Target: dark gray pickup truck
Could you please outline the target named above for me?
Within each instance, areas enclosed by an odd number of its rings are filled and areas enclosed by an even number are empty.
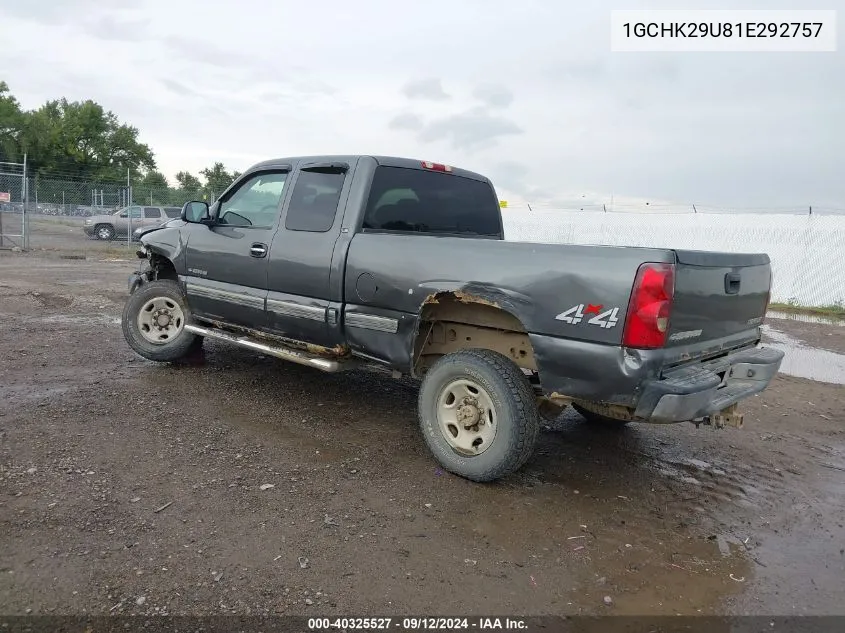
[[[218,339],[330,373],[373,362],[422,380],[417,410],[424,439],[443,468],[474,481],[491,481],[520,468],[533,453],[541,420],[571,405],[590,422],[609,424],[693,422],[718,427],[743,423],[736,403],[764,390],[780,368],[783,352],[760,346],[760,328],[769,302],[771,279],[769,256],[665,249],[506,242],[497,195],[490,180],[478,174],[436,163],[376,156],[324,156],[275,159],[252,166],[210,208],[203,202],[186,203],[180,220],[141,236],[141,269],[129,279],[130,295],[123,314],[123,332],[130,347],[146,359],[171,363],[194,353],[206,338]]]

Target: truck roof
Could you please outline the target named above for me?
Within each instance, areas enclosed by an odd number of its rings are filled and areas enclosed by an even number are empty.
[[[436,162],[402,157],[383,156],[373,155],[341,155],[316,155],[284,157],[266,160],[252,165],[246,172],[250,172],[261,169],[288,167],[293,168],[302,163],[352,163],[360,158],[371,158],[379,165],[415,169],[423,169],[422,162]],[[492,182],[486,177],[481,174],[452,166],[452,174],[489,183]]]

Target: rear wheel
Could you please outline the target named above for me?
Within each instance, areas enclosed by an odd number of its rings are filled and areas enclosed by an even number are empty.
[[[196,352],[202,344],[202,338],[186,331],[184,327],[190,318],[190,311],[179,284],[172,280],[158,280],[141,285],[128,299],[123,312],[122,327],[125,339],[131,348],[142,357],[159,362],[173,362],[184,358]]]
[[[533,453],[539,433],[539,418],[533,388],[519,367],[503,355],[487,350],[462,350],[443,356],[427,372],[421,386],[418,405],[421,430],[431,452],[444,469],[470,480],[480,482],[493,481],[521,468]]]
[[[630,422],[629,420],[622,419],[606,416],[590,410],[579,404],[573,403],[571,407],[576,411],[589,423],[603,426],[607,428],[622,428]]]
[[[105,224],[100,224],[95,227],[95,237],[100,240],[107,241],[114,239],[115,235],[115,230],[111,225]]]

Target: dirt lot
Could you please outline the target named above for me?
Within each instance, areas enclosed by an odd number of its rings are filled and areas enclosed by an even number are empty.
[[[135,357],[121,337],[119,318],[132,265],[123,248],[83,240],[74,225],[35,223],[34,253],[0,253],[0,613],[348,614],[678,613],[845,614],[845,418],[842,386],[782,374],[767,392],[747,403],[745,429],[719,431],[690,425],[636,426],[617,433],[590,428],[571,412],[544,430],[536,457],[520,473],[494,485],[475,485],[440,471],[429,456],[416,427],[415,386],[374,369],[332,376],[207,341],[205,358],[190,366],[158,366]],[[780,336],[845,354],[842,327],[771,319]]]

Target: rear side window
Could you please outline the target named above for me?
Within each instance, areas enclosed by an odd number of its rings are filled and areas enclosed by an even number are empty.
[[[148,219],[155,218],[161,218],[161,212],[159,208],[153,207],[144,207],[144,217]]]
[[[437,234],[467,234],[499,237],[501,233],[499,204],[495,191],[488,183],[447,173],[396,167],[379,166],[376,170],[367,205],[363,226],[365,230],[432,233]]]
[[[301,170],[296,180],[288,208],[285,225],[286,229],[296,231],[327,232],[334,223],[342,188],[344,183],[346,172],[334,167]]]
[[[181,209],[177,207],[168,207],[164,209],[165,215],[169,218],[177,218],[181,216]]]

